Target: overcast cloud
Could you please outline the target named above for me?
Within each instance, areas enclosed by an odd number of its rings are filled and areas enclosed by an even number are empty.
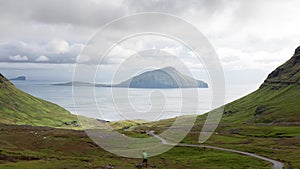
[[[279,0],[275,1],[268,0],[264,1],[212,0],[200,0],[178,1],[174,0],[154,1],[144,0],[138,1],[128,0],[104,1],[90,0],[86,1],[74,0],[54,0],[50,1],[28,0],[21,1],[13,0],[0,2],[0,43],[1,61],[10,61],[9,56],[16,55],[27,56],[29,62],[34,62],[38,56],[31,55],[42,55],[50,54],[48,62],[73,62],[77,56],[78,49],[67,50],[68,45],[84,44],[92,34],[101,26],[117,18],[141,12],[163,12],[178,16],[186,20],[195,26],[207,36],[217,50],[226,48],[234,52],[248,52],[264,51],[276,54],[276,52],[286,49],[292,50],[297,46],[299,37],[298,7],[300,4],[298,0],[284,1]],[[64,44],[66,51],[62,52],[57,52],[54,48],[61,46],[58,50],[62,50]],[[53,48],[45,48],[46,43],[57,45]],[[58,59],[57,54],[58,53],[63,57],[69,57],[65,59]],[[38,54],[31,48],[39,48]],[[288,56],[281,56],[284,61]],[[223,55],[219,52],[220,57],[228,57]]]
[[[248,77],[254,79],[255,83],[260,83],[270,71],[291,57],[295,49],[300,43],[300,31],[299,12],[300,1],[296,0],[285,1],[281,0],[254,0],[250,1],[236,0],[188,0],[184,1],[178,0],[115,0],[111,1],[103,0],[53,0],[49,1],[31,0],[11,0],[7,1],[0,1],[0,62],[17,63],[22,63],[26,62],[40,64],[50,63],[65,64],[75,63],[81,49],[88,40],[100,27],[117,18],[143,12],[162,12],[177,16],[187,21],[199,29],[208,39],[216,50],[220,59],[228,79],[243,77],[242,73],[238,74],[241,70],[248,73]],[[154,48],[153,43],[159,48],[175,54],[182,54],[181,48],[171,44],[165,45],[161,42],[157,41],[151,43],[145,40],[117,47],[111,52],[112,57],[102,62],[107,65],[120,63],[123,59],[122,53],[131,54],[135,53],[128,46],[132,45],[138,50]],[[191,57],[187,55],[186,63],[196,71],[200,65],[195,64]],[[126,25],[111,33],[116,35],[120,31],[126,31]],[[87,56],[76,61],[89,61]],[[235,74],[234,78],[227,74]],[[158,21],[157,25],[164,24]]]

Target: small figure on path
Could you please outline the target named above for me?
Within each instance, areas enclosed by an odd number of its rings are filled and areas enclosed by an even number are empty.
[[[148,156],[146,152],[147,151],[143,151],[142,155],[143,159],[143,167],[147,168],[148,162]]]

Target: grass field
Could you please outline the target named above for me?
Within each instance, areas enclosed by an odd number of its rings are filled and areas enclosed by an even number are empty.
[[[109,164],[115,165],[115,168],[126,169],[135,168],[135,163],[140,163],[141,159],[136,159],[119,157],[115,155],[105,151],[96,145],[87,137],[83,131],[68,130],[43,127],[23,126],[7,125],[1,124],[0,127],[1,131],[0,136],[0,169],[10,168],[35,169],[41,168],[46,169],[58,169],[79,168],[77,169],[87,168],[94,169],[103,167]],[[158,167],[167,169],[171,168],[175,169],[192,168],[190,169],[209,168],[270,168],[271,164],[251,157],[220,151],[200,148],[178,147],[174,147],[169,151],[149,159],[149,163]]]

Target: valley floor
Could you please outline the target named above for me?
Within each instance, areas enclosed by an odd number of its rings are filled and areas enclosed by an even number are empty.
[[[96,169],[105,168],[105,166],[112,165],[116,168],[125,169],[135,168],[135,164],[142,161],[139,159],[135,159],[119,157],[115,155],[105,151],[93,143],[86,135],[83,131],[57,129],[45,127],[21,126],[0,124],[0,169],[8,168],[37,169],[41,168],[46,169],[80,169],[84,168],[91,169]],[[221,151],[196,147],[174,147],[169,151],[158,156],[149,158],[149,162],[152,167],[177,169],[187,168],[191,169],[208,168],[272,168],[271,164],[267,162],[247,156]]]

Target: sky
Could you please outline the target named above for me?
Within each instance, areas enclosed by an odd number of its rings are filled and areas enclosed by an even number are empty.
[[[257,88],[270,72],[290,58],[294,54],[294,49],[300,45],[300,31],[299,12],[300,1],[296,0],[285,1],[281,0],[254,0],[250,1],[236,0],[146,0],[116,0],[112,1],[104,0],[51,0],[46,1],[34,0],[11,0],[7,1],[3,0],[0,3],[0,72],[9,77],[25,75],[32,79],[54,79],[58,81],[67,81],[71,80],[75,62],[82,61],[77,59],[81,51],[95,32],[105,25],[118,18],[146,12],[159,12],[169,14],[181,18],[195,27],[206,37],[217,53],[224,71],[226,86],[231,89],[238,85],[245,86],[245,90],[240,93],[242,95]],[[111,57],[103,62],[103,70],[99,77],[99,81],[109,81],[113,74],[111,70],[124,60],[124,55],[131,55],[140,50],[146,50],[156,48],[162,49],[174,55],[180,55],[192,72],[198,78],[202,78],[203,67],[193,60],[193,55],[190,51],[166,38],[153,36],[145,36],[134,38],[116,46],[110,53]],[[109,34],[114,35],[127,30],[125,23]],[[153,26],[160,26],[166,24],[158,19]]]

